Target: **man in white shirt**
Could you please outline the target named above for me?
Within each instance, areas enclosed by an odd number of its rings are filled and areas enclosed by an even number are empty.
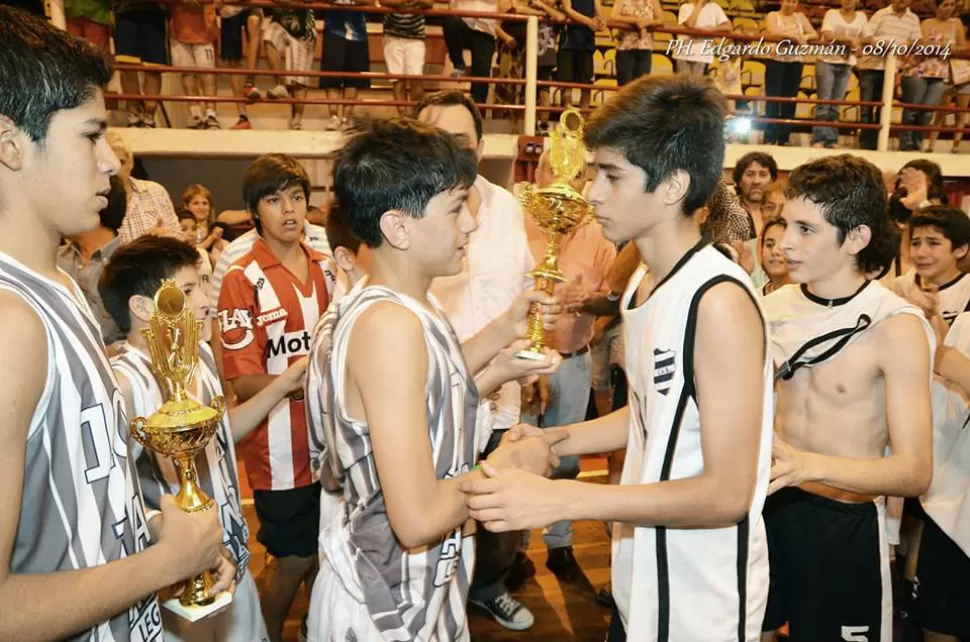
[[[131,176],[134,165],[134,156],[126,140],[116,133],[108,132],[105,137],[121,163],[118,175],[122,180],[128,195],[127,213],[118,234],[121,244],[127,243],[145,234],[173,235],[181,238],[181,230],[170,196],[162,185],[152,181],[136,179]]]
[[[675,61],[677,73],[701,76],[705,75],[707,65],[713,62],[713,54],[704,52],[713,43],[709,40],[696,40],[692,37],[682,35],[668,45],[668,54],[672,54]],[[711,0],[699,0],[695,2],[686,2],[679,8],[678,25],[687,28],[729,32],[733,26],[721,7]]]
[[[528,273],[534,266],[525,232],[523,212],[513,194],[478,175],[466,204],[479,225],[469,236],[464,268],[457,276],[435,279],[431,288],[461,341],[472,336],[505,311],[524,289]],[[484,608],[500,625],[513,630],[523,630],[532,627],[534,618],[525,606],[510,596],[504,581],[514,563],[522,537],[519,532],[493,534],[480,527],[477,533],[477,562],[468,601]],[[446,92],[427,96],[416,108],[417,118],[458,136],[481,157],[484,148],[482,116],[468,96],[459,92]],[[505,431],[519,422],[521,393],[519,383],[511,382],[503,385],[498,394],[484,400],[478,414],[479,423],[491,428],[491,438],[478,445],[484,456],[496,448]],[[489,434],[488,430],[479,429],[479,433]]]

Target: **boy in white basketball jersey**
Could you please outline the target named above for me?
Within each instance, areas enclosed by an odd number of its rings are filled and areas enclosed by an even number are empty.
[[[621,485],[588,484],[576,481],[552,481],[517,471],[494,471],[484,466],[491,479],[463,484],[471,514],[492,530],[542,527],[560,518],[614,521],[612,590],[617,608],[609,639],[636,642],[757,641],[767,596],[767,547],[760,513],[768,485],[771,431],[771,367],[757,294],[744,271],[702,239],[693,213],[706,203],[721,173],[724,149],[724,98],[710,85],[685,77],[645,77],[627,86],[594,114],[586,129],[586,144],[595,149],[598,174],[588,193],[606,237],[613,241],[633,240],[646,263],[634,275],[621,302],[626,341],[629,406],[597,420],[563,428],[566,439],[554,447],[558,455],[610,452],[627,446]]]
[[[778,379],[771,493],[764,510],[771,554],[771,590],[764,628],[768,636],[787,621],[791,641],[846,640],[885,642],[892,639],[889,551],[885,525],[884,496],[915,497],[927,489],[932,471],[930,393],[932,332],[920,310],[865,276],[887,268],[899,244],[886,213],[886,196],[880,171],[869,161],[846,154],[821,158],[798,167],[788,176],[788,201],[782,214],[788,224],[782,242],[793,285],[785,286],[764,299]]]
[[[260,604],[255,583],[249,571],[248,529],[241,509],[237,468],[234,444],[259,424],[278,402],[302,385],[304,360],[245,403],[231,409],[204,451],[196,458],[200,486],[214,501],[223,526],[223,539],[230,573],[235,572],[235,595],[229,607],[194,624],[163,611],[166,639],[175,641],[224,642],[266,642],[268,638],[260,611]],[[210,308],[208,292],[201,281],[198,250],[194,246],[177,239],[145,236],[122,247],[111,259],[102,275],[100,289],[107,308],[117,324],[126,334],[126,340],[112,364],[130,416],[147,417],[164,402],[163,392],[152,371],[149,350],[141,331],[147,327],[154,306],[153,297],[163,280],[172,279],[183,292],[197,320],[207,321]],[[171,460],[132,444],[147,509],[157,509],[158,495],[178,489],[178,477]],[[204,403],[211,404],[212,398],[224,395],[206,335],[200,340],[199,361],[190,395]],[[152,515],[148,524],[153,533],[158,532],[160,516]],[[212,325],[205,323],[202,330],[204,336]]]
[[[0,426],[0,619],[0,640],[96,640],[100,642],[157,641],[161,639],[160,609],[154,593],[215,565],[221,560],[221,530],[216,514],[188,515],[179,510],[170,495],[160,502],[166,523],[156,544],[150,548],[140,492],[124,439],[127,420],[108,361],[98,324],[77,285],[55,264],[60,239],[95,229],[107,200],[110,176],[118,170],[118,161],[103,137],[107,126],[103,90],[111,76],[110,66],[86,43],[22,11],[0,5],[0,231],[0,348],[9,370],[0,391],[4,418]]]
[[[321,568],[313,589],[308,628],[309,640],[453,642],[470,640],[465,608],[474,557],[472,527],[458,483],[483,476],[475,466],[480,441],[475,433],[479,394],[489,394],[508,378],[550,370],[549,361],[507,367],[523,344],[529,302],[547,300],[537,293],[521,297],[509,310],[462,346],[429,287],[433,278],[459,272],[474,220],[462,206],[477,173],[475,155],[450,134],[410,119],[387,119],[363,124],[338,154],[334,167],[335,196],[354,233],[370,249],[370,275],[358,283],[315,327],[310,382],[321,358],[323,376],[308,391],[311,406],[324,408],[313,421],[323,420],[323,487],[341,489],[342,503],[320,527]],[[550,452],[545,438],[501,445],[488,458],[497,467],[522,466],[544,473],[550,469]],[[485,368],[501,350],[497,360],[506,365]]]
[[[932,205],[915,211],[907,222],[910,241],[908,250],[915,269],[894,280],[892,290],[921,308],[930,320],[938,315],[946,325],[939,328],[945,336],[945,329],[951,325],[959,314],[970,310],[970,278],[959,268],[959,264],[967,255],[970,248],[970,217],[960,210],[940,205]]]

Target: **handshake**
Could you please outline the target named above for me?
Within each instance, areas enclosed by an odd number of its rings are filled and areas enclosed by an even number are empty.
[[[459,489],[465,493],[466,503],[471,517],[483,523],[486,529],[495,532],[543,527],[556,520],[554,502],[546,502],[541,498],[556,495],[555,482],[546,478],[560,462],[555,447],[568,439],[569,433],[564,429],[551,429],[543,430],[527,424],[520,424],[508,430],[497,447],[481,464],[486,478],[460,484]],[[536,511],[536,503],[545,509]]]

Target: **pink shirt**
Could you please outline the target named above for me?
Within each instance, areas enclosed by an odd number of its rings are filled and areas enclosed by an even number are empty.
[[[616,247],[604,237],[601,226],[596,221],[591,221],[562,242],[559,255],[559,265],[567,280],[557,285],[556,291],[562,294],[570,283],[576,283],[581,277],[583,290],[591,296],[608,290],[607,273],[616,255]],[[549,343],[551,347],[562,353],[576,352],[588,344],[593,337],[595,316],[589,313],[580,314],[564,313],[557,324],[554,335]],[[526,231],[532,255],[539,261],[545,256],[547,234],[538,227],[529,215],[525,215]]]

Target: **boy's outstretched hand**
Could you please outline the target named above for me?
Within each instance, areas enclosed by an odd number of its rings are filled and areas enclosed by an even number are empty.
[[[488,531],[499,532],[541,528],[563,518],[569,500],[561,484],[577,482],[565,481],[554,481],[521,469],[496,469],[487,461],[482,463],[482,468],[488,478],[461,483],[459,487],[466,494],[465,499],[471,517],[482,523]],[[516,443],[525,443],[539,437],[525,439]]]

